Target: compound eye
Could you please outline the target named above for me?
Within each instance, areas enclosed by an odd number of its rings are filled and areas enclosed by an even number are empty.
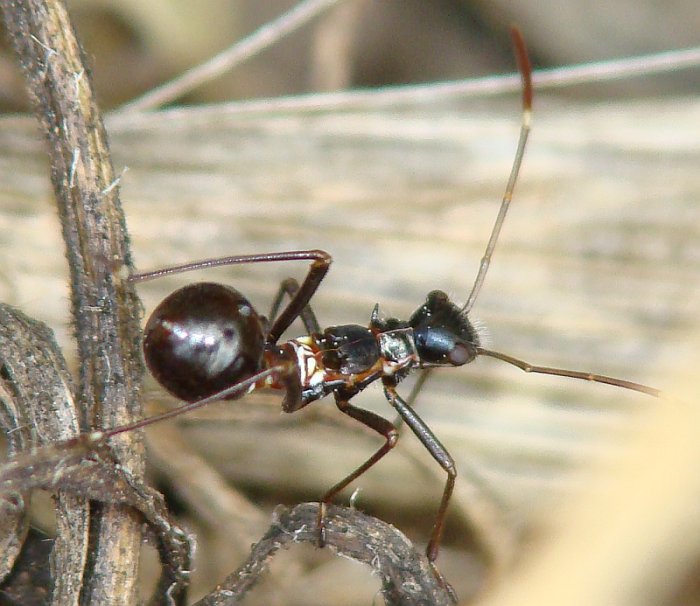
[[[447,355],[448,362],[454,366],[460,366],[468,363],[475,359],[476,353],[471,345],[467,343],[456,343],[455,345]]]

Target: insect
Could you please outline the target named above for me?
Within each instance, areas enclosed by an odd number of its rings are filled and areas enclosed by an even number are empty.
[[[310,260],[311,265],[301,284],[290,278],[282,283],[267,318],[259,314],[244,295],[232,287],[208,282],[187,285],[168,296],[151,314],[144,331],[144,356],[151,373],[167,391],[187,403],[176,409],[120,427],[92,434],[94,440],[102,440],[170,418],[219,400],[238,398],[261,387],[284,391],[283,410],[291,413],[327,396],[333,396],[338,410],[383,436],[384,442],[365,462],[326,491],[322,497],[317,521],[321,545],[324,539],[324,508],[346,487],[384,457],[397,443],[398,431],[395,424],[374,413],[354,405],[351,401],[370,383],[381,382],[386,399],[446,473],[446,479],[426,553],[431,564],[437,559],[448,507],[458,472],[448,451],[412,407],[412,397],[402,398],[396,387],[413,370],[464,366],[481,355],[498,359],[530,372],[588,380],[659,396],[658,390],[633,382],[582,372],[534,365],[502,353],[481,347],[478,334],[468,317],[484,282],[508,210],[529,135],[532,100],[531,67],[521,35],[514,29],[513,36],[519,68],[523,81],[523,113],[520,137],[510,178],[474,284],[465,304],[460,307],[440,291],[432,291],[408,320],[381,317],[376,305],[367,326],[351,324],[322,329],[310,305],[332,262],[330,254],[319,250],[300,250],[209,259],[131,276],[131,282],[142,282],[173,274],[226,265]],[[281,337],[297,318],[303,322],[307,335],[282,342]]]

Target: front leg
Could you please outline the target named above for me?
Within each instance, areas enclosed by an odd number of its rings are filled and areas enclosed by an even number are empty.
[[[383,379],[385,396],[390,403],[432,456],[447,473],[447,478],[429,542],[426,551],[427,558],[430,562],[437,577],[448,587],[442,576],[435,567],[434,562],[437,557],[444,528],[447,509],[454,487],[457,473],[454,461],[446,449],[423,420],[416,413],[397,393],[395,383],[389,378]]]

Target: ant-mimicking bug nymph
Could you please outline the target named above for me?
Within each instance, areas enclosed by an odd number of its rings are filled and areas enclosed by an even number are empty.
[[[144,356],[150,372],[167,391],[187,403],[176,409],[123,426],[93,434],[93,440],[101,440],[164,420],[219,400],[238,398],[260,387],[284,391],[283,410],[290,413],[331,394],[339,410],[383,436],[384,442],[366,461],[322,495],[318,518],[319,544],[324,544],[324,506],[392,449],[398,440],[397,426],[380,416],[354,405],[350,401],[372,382],[381,382],[386,399],[445,472],[447,477],[426,552],[431,565],[437,558],[446,515],[458,471],[449,453],[412,407],[414,393],[404,400],[397,392],[398,383],[413,370],[462,366],[481,356],[493,357],[529,372],[588,380],[659,396],[658,390],[636,383],[601,375],[535,365],[483,347],[468,316],[482,287],[511,200],[529,132],[532,101],[531,67],[521,34],[513,28],[512,36],[522,82],[522,123],[516,155],[501,206],[475,280],[465,305],[456,305],[443,291],[432,291],[408,320],[381,317],[376,305],[367,326],[349,324],[322,329],[309,303],[330,268],[331,256],[322,250],[301,250],[210,259],[130,276],[131,282],[141,282],[173,274],[227,265],[307,260],[312,263],[301,285],[294,278],[283,281],[267,318],[258,313],[244,295],[232,287],[208,282],[192,284],[175,291],[160,303],[149,318],[144,331]],[[308,334],[285,342],[279,340],[295,319],[301,319]]]

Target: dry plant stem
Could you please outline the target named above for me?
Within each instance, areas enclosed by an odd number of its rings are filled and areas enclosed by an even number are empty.
[[[31,319],[10,306],[0,305],[0,359],[3,371],[0,380],[0,421],[7,432],[8,450],[13,455],[41,444],[68,439],[79,433],[78,413],[73,394],[73,383],[64,360],[50,330],[44,325]],[[88,546],[89,507],[87,499],[65,491],[58,491],[55,496],[57,520],[57,535],[52,556],[54,579],[50,603],[70,606],[78,604]],[[3,580],[13,567],[24,539],[26,511],[24,507],[12,507],[13,503],[26,503],[31,490],[17,492],[13,498],[6,494],[0,503],[2,507],[2,542],[0,546],[0,575]],[[17,587],[21,594],[14,593],[11,578],[7,585],[3,585],[3,595],[14,595],[21,604],[31,599]],[[30,573],[35,584],[36,573]],[[15,580],[22,576],[15,571]],[[33,473],[26,469],[25,476]]]
[[[426,105],[458,99],[482,99],[517,92],[522,88],[519,74],[504,74],[463,80],[434,82],[425,84],[388,86],[372,90],[360,89],[247,100],[227,103],[225,107],[226,114],[261,114],[288,111],[299,111],[364,110],[391,107]],[[700,47],[691,48],[626,58],[565,66],[556,68],[535,70],[532,77],[534,88],[538,91],[569,87],[576,85],[613,81],[696,68],[700,63]],[[174,121],[182,110],[176,108],[171,111]],[[130,115],[130,124],[135,124],[135,119]],[[217,107],[211,111],[221,112],[221,108]],[[132,109],[130,104],[123,109]]]
[[[198,578],[212,578],[218,581],[228,575],[249,555],[251,547],[269,524],[269,516],[249,501],[221,476],[211,464],[197,454],[196,449],[177,426],[165,423],[152,428],[147,435],[149,463],[165,475],[179,498],[193,514],[193,519],[209,538],[199,544],[200,551],[207,554],[206,561],[198,560]],[[276,571],[271,583],[267,583],[256,596],[259,603],[274,604],[287,604],[288,587],[297,582],[303,572],[303,564],[298,561],[289,561],[282,570]],[[211,583],[203,586],[208,590],[212,587]]]
[[[124,221],[102,123],[82,56],[63,4],[55,0],[27,0],[17,3],[6,0],[0,4],[7,30],[25,76],[29,94],[47,142],[51,163],[51,173],[70,269],[72,312],[80,360],[80,384],[78,398],[86,419],[104,428],[122,424],[140,415],[140,404],[137,391],[142,371],[136,352],[139,332],[136,300],[130,285],[123,279],[130,265]],[[135,604],[135,583],[142,524],[137,516],[122,507],[105,505],[93,525],[95,541],[90,551],[90,581],[82,590],[86,603]],[[140,437],[135,434],[122,437],[114,448],[123,466],[138,478],[143,465]]]
[[[113,503],[125,503],[138,510],[155,534],[164,566],[154,603],[173,603],[186,581],[189,568],[189,544],[186,536],[173,527],[161,496],[137,482],[108,456],[103,462],[95,453],[86,461],[84,449],[61,448],[61,444],[79,433],[78,415],[70,373],[50,329],[8,305],[0,304],[0,423],[7,433],[8,449],[13,459],[0,467],[0,576],[3,580],[2,596],[13,596],[15,603],[34,603],[31,592],[40,594],[42,605],[50,591],[52,605],[65,606],[79,605],[84,582],[86,565],[90,552],[89,533],[89,500]],[[42,555],[35,553],[27,558],[28,547],[23,544],[26,527],[25,506],[27,498],[37,487],[55,493],[57,535],[51,555],[51,576]],[[47,585],[52,576],[53,588]],[[23,557],[17,558],[21,547]]]
[[[381,579],[383,596],[388,606],[447,606],[452,604],[448,593],[437,581],[424,554],[418,552],[403,534],[388,524],[353,509],[334,506],[329,506],[326,511],[326,546],[341,556],[366,564]],[[195,606],[219,606],[239,604],[245,595],[259,580],[268,567],[270,560],[279,549],[295,543],[318,544],[318,534],[316,522],[319,503],[305,503],[288,510],[281,508],[277,510],[274,521],[263,538],[254,546],[247,562],[237,571],[230,576],[214,591]]]

